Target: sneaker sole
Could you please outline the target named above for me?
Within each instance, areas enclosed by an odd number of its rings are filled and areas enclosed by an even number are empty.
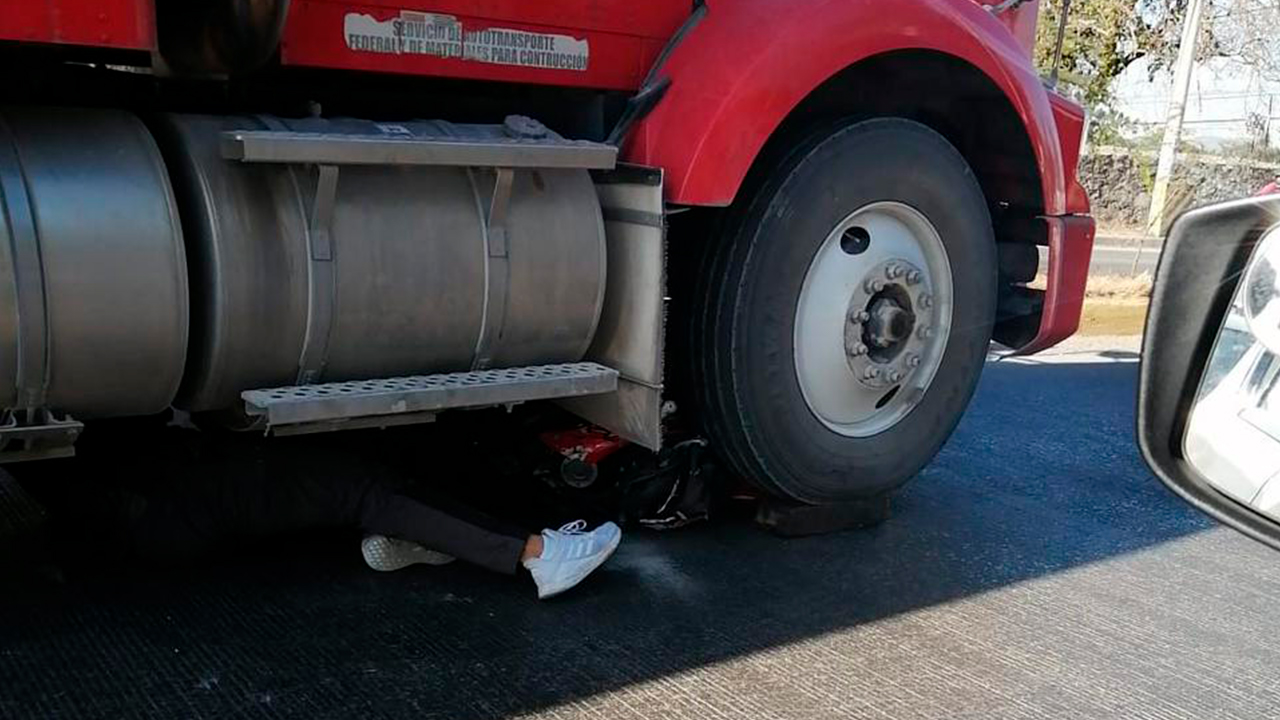
[[[433,566],[443,565],[452,562],[454,558],[445,554],[429,550],[417,551],[400,549],[387,538],[383,536],[371,536],[364,539],[361,544],[362,556],[367,565],[375,571],[384,572],[396,571],[415,564],[423,564]]]
[[[599,558],[599,560],[593,564],[586,567],[573,581],[562,588],[546,594],[538,593],[538,599],[543,600],[557,596],[575,587],[579,584],[610,559],[620,544],[622,536],[619,532],[606,548]]]

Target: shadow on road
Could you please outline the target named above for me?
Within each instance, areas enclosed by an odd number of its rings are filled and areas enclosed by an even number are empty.
[[[9,592],[0,626],[0,716],[47,716],[76,707],[94,716],[294,715],[325,716],[412,714],[418,717],[493,718],[522,714],[961,598],[1153,546],[1201,530],[1209,525],[1150,479],[1132,439],[1136,363],[1039,364],[997,363],[988,368],[975,404],[942,454],[899,499],[893,519],[877,529],[796,540],[778,540],[741,521],[723,521],[670,534],[632,533],[610,566],[574,593],[554,602],[536,603],[531,588],[458,565],[375,575],[361,564],[353,538],[332,535],[256,549],[243,559],[166,575],[98,579],[69,591]]]

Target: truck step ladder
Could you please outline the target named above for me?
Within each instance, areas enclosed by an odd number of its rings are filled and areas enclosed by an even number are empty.
[[[566,168],[606,170],[616,167],[618,148],[609,144],[559,138],[535,120],[511,115],[504,123],[506,137],[468,136],[461,125],[454,130],[462,135],[416,135],[406,130],[402,133],[358,134],[294,131],[285,129],[225,131],[221,137],[221,151],[224,159],[246,163],[298,163],[322,165],[443,166],[506,168]]]
[[[611,392],[618,388],[618,371],[595,363],[580,362],[536,366],[293,386],[245,391],[241,393],[248,415],[262,418],[268,429],[277,434],[294,434],[363,427],[379,427],[432,421],[436,412],[451,409],[508,406],[529,401],[575,397]]]

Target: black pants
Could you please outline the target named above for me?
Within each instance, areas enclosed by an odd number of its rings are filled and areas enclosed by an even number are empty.
[[[169,490],[136,499],[127,523],[126,540],[135,554],[158,563],[175,562],[222,549],[243,546],[270,536],[322,528],[359,527],[367,533],[382,534],[408,540],[497,572],[515,574],[527,537],[527,532],[439,498],[426,501],[388,481],[385,468],[356,470],[331,465],[321,456],[293,457],[257,464],[255,471],[245,473],[243,464],[225,470],[242,472],[234,476],[204,469],[206,477],[186,478],[174,483]]]

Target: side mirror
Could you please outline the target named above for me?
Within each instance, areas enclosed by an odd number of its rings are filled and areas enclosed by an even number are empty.
[[[1139,387],[1138,438],[1146,461],[1161,480],[1177,494],[1206,513],[1260,541],[1280,550],[1280,196],[1251,198],[1192,211],[1181,216],[1170,230],[1157,272],[1146,323]]]

